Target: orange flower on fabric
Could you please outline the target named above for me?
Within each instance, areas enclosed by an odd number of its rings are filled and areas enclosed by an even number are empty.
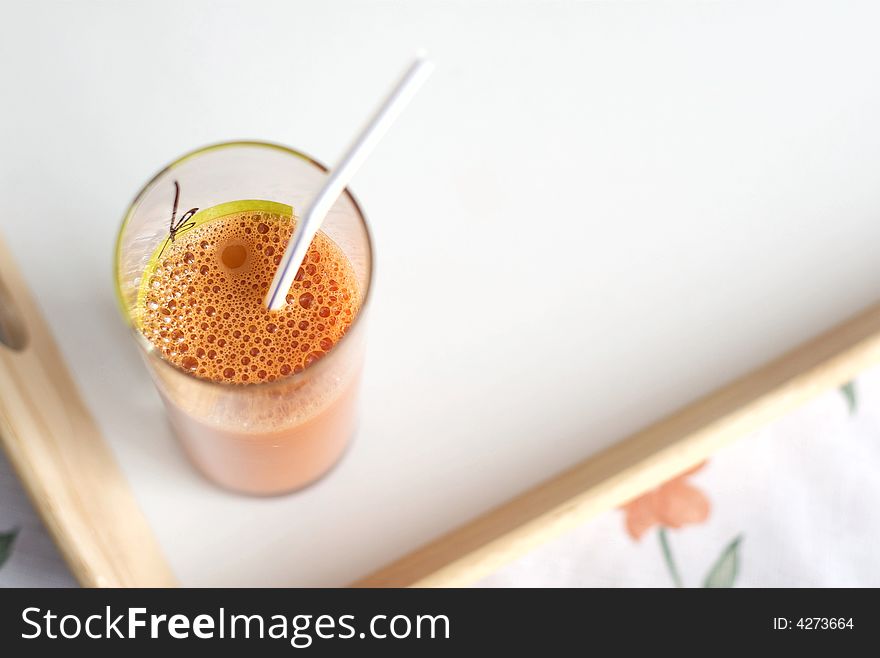
[[[704,462],[670,480],[659,487],[631,501],[622,508],[626,516],[626,530],[634,540],[638,540],[651,528],[656,525],[672,528],[679,528],[684,525],[703,523],[710,515],[710,502],[700,490],[688,483],[686,479],[705,465]]]

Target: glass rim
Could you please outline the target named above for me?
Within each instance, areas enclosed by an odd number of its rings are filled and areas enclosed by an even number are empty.
[[[246,391],[250,389],[264,389],[285,386],[303,379],[309,371],[321,370],[325,358],[299,372],[271,381],[263,381],[246,384],[220,382],[202,378],[175,366],[156,354],[155,346],[136,328],[122,293],[119,271],[123,235],[140,201],[155,182],[165,174],[184,163],[201,155],[226,148],[256,147],[279,151],[308,163],[324,173],[329,173],[329,168],[318,159],[290,147],[272,142],[256,140],[233,140],[214,143],[189,151],[163,167],[144,184],[128,206],[117,234],[114,250],[113,278],[115,295],[119,311],[138,344],[149,356],[162,363],[165,368],[199,383],[229,391]],[[349,198],[360,220],[367,241],[368,269],[366,285],[358,311],[348,329],[327,354],[328,358],[342,345],[348,345],[347,339],[361,323],[361,318],[365,313],[371,293],[375,267],[375,259],[372,234],[365,214],[355,195],[346,187],[343,193]]]

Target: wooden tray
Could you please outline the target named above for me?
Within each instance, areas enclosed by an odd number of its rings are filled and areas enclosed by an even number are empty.
[[[383,3],[230,4],[209,13],[201,3],[180,3],[173,15],[129,6],[21,3],[6,17],[0,73],[16,94],[4,107],[0,229],[21,270],[0,254],[0,274],[29,340],[21,352],[0,347],[0,427],[6,450],[83,584],[165,584],[204,585],[460,584],[672,475],[823,388],[839,385],[877,359],[880,288],[880,180],[880,97],[876,92],[880,7],[833,4],[783,9],[739,4],[489,3],[467,8],[429,0],[418,13]],[[157,396],[113,304],[110,261],[116,229],[132,194],[161,166],[186,150],[221,140],[253,137],[285,142],[331,162],[409,51],[426,45],[438,63],[438,71],[354,182],[375,236],[377,262],[360,433],[343,461],[326,480],[294,496],[259,501],[220,492],[193,473],[170,433]]]

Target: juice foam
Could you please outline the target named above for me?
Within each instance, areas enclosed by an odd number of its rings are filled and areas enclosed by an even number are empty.
[[[145,276],[140,313],[141,331],[169,363],[196,376],[211,381],[245,385],[282,378],[301,371],[328,353],[346,332],[357,313],[361,302],[355,270],[341,249],[323,231],[316,234],[282,310],[269,312],[264,305],[264,298],[295,224],[288,217],[269,211],[251,210],[232,213],[194,226],[165,244],[154,269]]]

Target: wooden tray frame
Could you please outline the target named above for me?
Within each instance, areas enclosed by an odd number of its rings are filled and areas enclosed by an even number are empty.
[[[614,508],[701,461],[729,441],[757,429],[827,389],[840,386],[880,360],[880,305],[876,305],[744,376],[429,543],[353,584],[360,587],[460,586],[468,584],[552,538],[606,510]],[[25,346],[15,351],[0,342],[0,439],[12,464],[75,577],[84,586],[175,586],[176,580],[146,520],[62,360],[61,355],[10,253],[0,240],[0,329],[18,324],[27,338]]]

